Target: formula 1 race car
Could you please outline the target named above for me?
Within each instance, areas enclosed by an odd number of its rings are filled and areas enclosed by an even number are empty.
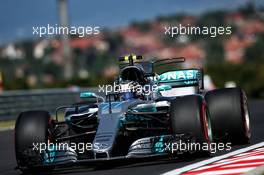
[[[142,61],[142,56],[130,55],[120,58],[120,72],[110,92],[103,96],[102,93],[84,92],[79,93],[82,102],[68,106],[57,107],[56,117],[52,118],[48,111],[27,111],[20,114],[16,122],[15,131],[15,151],[18,168],[24,172],[33,170],[50,169],[70,165],[78,165],[84,163],[88,165],[97,162],[116,160],[160,157],[179,157],[187,153],[190,154],[209,155],[212,150],[209,144],[216,143],[245,144],[249,142],[251,137],[248,106],[245,92],[239,88],[232,88],[218,89],[205,92],[203,86],[203,71],[199,69],[172,69],[159,74],[156,69],[160,67],[169,68],[174,64],[185,62],[184,58],[161,59],[147,62]],[[64,117],[65,121],[59,121],[60,110]],[[183,143],[185,149],[181,149]],[[100,90],[104,90],[103,85]]]

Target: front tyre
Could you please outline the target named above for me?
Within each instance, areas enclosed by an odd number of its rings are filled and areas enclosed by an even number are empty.
[[[48,146],[48,140],[50,141],[51,137],[51,133],[52,121],[50,116],[48,112],[44,111],[29,111],[25,112],[22,112],[19,116],[16,122],[15,129],[15,151],[17,163],[19,168],[24,172],[28,172],[29,170],[33,170],[36,166],[43,165],[43,156],[40,151],[35,149],[33,145],[44,143]]]
[[[207,146],[212,142],[212,133],[211,128],[210,119],[208,114],[206,105],[202,96],[198,95],[190,95],[188,96],[178,97],[172,101],[171,100],[170,114],[171,118],[172,130],[174,135],[181,134],[191,134],[191,135],[194,139],[196,143],[200,144],[200,148],[201,147],[205,144],[209,144]],[[206,150],[200,150],[195,150],[206,155],[210,155],[210,149]]]
[[[223,89],[219,89],[208,92],[205,96],[206,101],[208,105],[211,118],[212,128],[213,133],[216,137],[216,141],[229,141],[233,143],[242,144],[249,143],[251,135],[248,106],[247,99],[245,92],[239,88],[227,88]]]

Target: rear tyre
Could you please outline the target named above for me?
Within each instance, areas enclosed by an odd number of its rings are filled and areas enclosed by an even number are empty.
[[[29,172],[30,170],[35,171],[35,167],[43,164],[43,156],[40,151],[35,149],[33,143],[35,144],[45,143],[47,146],[48,140],[51,140],[51,135],[50,130],[52,126],[51,118],[48,112],[44,111],[29,111],[27,112],[22,112],[19,116],[16,122],[15,129],[15,150],[17,163],[19,168],[24,172]]]
[[[204,101],[202,96],[196,95],[190,95],[188,96],[178,97],[175,99],[171,101],[170,114],[171,118],[172,130],[174,135],[179,134],[185,134],[189,133],[194,139],[195,143],[199,143],[201,147],[205,144],[210,148],[209,145],[211,143],[212,139],[212,134],[209,115],[208,116],[207,108]],[[199,153],[202,153],[202,155],[210,155],[210,149],[206,150],[199,149],[201,150],[195,150]]]
[[[206,101],[208,105],[209,111],[211,118],[212,128],[213,134],[216,138],[215,141],[223,141],[227,142],[228,141],[232,143],[240,144],[244,144],[249,143],[251,135],[248,106],[246,95],[244,91],[239,88],[228,88],[224,89],[219,89],[208,92],[205,96]]]

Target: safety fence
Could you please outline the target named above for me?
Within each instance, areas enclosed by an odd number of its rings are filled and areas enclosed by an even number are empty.
[[[0,120],[4,120],[15,119],[19,114],[21,112],[29,110],[46,110],[54,114],[55,109],[60,106],[65,105],[69,105],[80,101],[79,94],[83,91],[87,91],[96,92],[96,88],[88,88],[86,89],[49,89],[37,90],[23,91],[25,90],[17,91],[5,91],[0,93]]]

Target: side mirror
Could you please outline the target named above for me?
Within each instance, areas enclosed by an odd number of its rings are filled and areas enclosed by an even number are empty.
[[[100,99],[104,102],[105,101],[104,97],[101,96],[91,92],[81,92],[80,94],[80,98],[96,98],[98,103],[99,98]]]
[[[159,87],[158,85],[158,89],[159,93],[161,91],[165,91],[170,90],[173,88],[169,85],[160,85]]]
[[[95,93],[89,92],[81,92],[80,94],[80,98],[96,98],[97,97]]]

